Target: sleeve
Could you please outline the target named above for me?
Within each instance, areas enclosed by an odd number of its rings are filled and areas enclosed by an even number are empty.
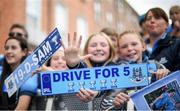
[[[71,67],[67,65],[69,69],[74,69],[87,68],[87,64],[86,66],[85,62],[81,61],[80,63],[73,67]]]
[[[116,109],[116,110],[118,109],[114,108],[113,103],[115,97],[119,92],[123,92],[126,90],[122,89],[118,89],[114,90],[108,90],[102,99],[100,106],[102,110],[112,109]],[[122,108],[118,108],[121,109],[125,106],[120,107]]]
[[[24,95],[34,96],[36,94],[38,86],[38,75],[35,75],[30,78],[21,86],[19,96]]]
[[[175,70],[180,70],[180,61],[179,63],[180,59],[180,39],[178,39],[177,42],[177,49],[176,53],[177,51],[177,56],[175,60],[176,60],[177,63],[174,70],[177,71]]]
[[[102,110],[106,110],[110,108],[111,107],[113,107],[113,102],[114,98],[112,97],[107,97],[103,98],[101,103],[100,106]]]

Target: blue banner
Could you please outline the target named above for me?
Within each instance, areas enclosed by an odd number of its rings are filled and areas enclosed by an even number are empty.
[[[61,45],[60,43],[61,37],[57,29],[57,28],[53,31],[52,31],[46,39],[31,53],[32,54],[28,56],[16,69],[5,81],[5,85],[8,92],[8,95],[9,97],[15,93],[21,86],[26,80],[32,76],[32,72],[34,71],[45,63],[52,55],[53,54],[58,50]]]
[[[156,68],[155,64],[150,64],[152,65],[146,64],[130,64],[128,65],[107,66],[105,67],[87,68],[77,69],[62,71],[53,71],[45,72],[41,73],[41,89],[42,95],[51,95],[67,93],[71,93],[78,92],[81,88],[85,89],[98,90],[104,90],[120,88],[143,86],[148,85],[149,81],[148,80],[148,70],[156,70]]]
[[[177,103],[180,103],[180,71],[176,71],[161,79],[147,86],[133,94],[131,94],[131,99],[132,99],[137,110],[173,110],[180,110],[179,107],[176,106]],[[165,98],[165,95],[170,95],[167,93],[171,93],[172,92],[175,94],[172,96],[166,96]]]

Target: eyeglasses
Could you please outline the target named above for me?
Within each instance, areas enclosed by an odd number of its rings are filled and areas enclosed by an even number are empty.
[[[23,38],[27,36],[23,34],[18,32],[10,32],[9,35],[9,37],[22,37]]]

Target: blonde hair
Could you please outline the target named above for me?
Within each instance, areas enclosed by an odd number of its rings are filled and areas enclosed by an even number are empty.
[[[112,43],[110,39],[105,33],[101,32],[98,33],[94,34],[93,34],[90,36],[89,37],[87,40],[83,51],[83,55],[89,54],[88,53],[88,46],[90,41],[94,36],[98,35],[102,36],[107,40],[108,44],[110,47],[110,55],[108,59],[109,60],[106,60],[105,64],[103,65],[105,65],[114,59],[115,55],[115,50]],[[85,59],[87,60],[85,61],[88,67],[92,67],[92,64],[91,64],[89,59]]]
[[[136,31],[130,30],[129,30],[122,32],[118,37],[118,47],[119,45],[119,41],[122,37],[123,36],[127,34],[134,34],[138,36],[139,40],[143,43],[144,43],[144,41],[141,35]]]

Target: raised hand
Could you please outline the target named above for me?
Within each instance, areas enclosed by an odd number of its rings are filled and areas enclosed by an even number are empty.
[[[73,67],[80,63],[80,61],[85,59],[91,56],[89,54],[81,57],[79,54],[81,41],[82,40],[82,36],[79,37],[77,41],[77,35],[75,31],[74,36],[71,37],[69,33],[68,36],[68,45],[66,48],[63,42],[62,45],[64,49],[65,59],[68,66]]]

